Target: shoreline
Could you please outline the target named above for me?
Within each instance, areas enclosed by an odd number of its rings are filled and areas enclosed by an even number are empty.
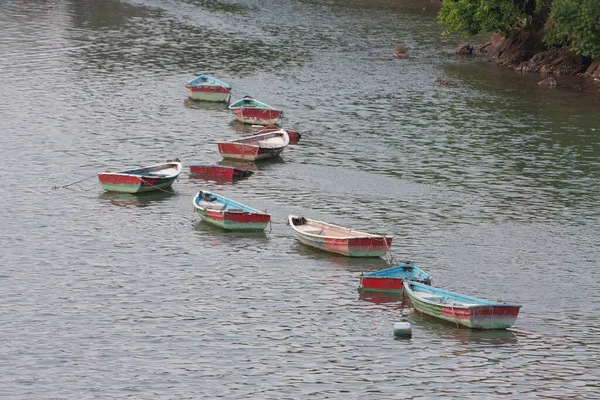
[[[542,43],[543,30],[531,31],[522,29],[513,32],[505,37],[497,33],[491,33],[487,42],[474,45],[466,40],[458,45],[456,49],[456,54],[469,55],[476,53],[487,56],[488,60],[500,67],[508,68],[520,73],[527,74],[531,73],[540,75],[539,86],[571,88],[576,89],[593,89],[600,92],[600,57],[591,59],[577,55],[569,48],[549,48]],[[442,6],[442,0],[430,0],[430,4],[439,11]]]
[[[565,80],[571,82],[578,77],[581,83],[574,86],[570,84],[565,86],[579,89],[590,88],[600,90],[600,58],[592,60],[578,55],[568,48],[546,48],[541,41],[541,32],[520,30],[513,32],[510,36],[504,37],[496,33],[492,34],[489,42],[477,45],[474,50],[483,55],[487,56],[488,60],[499,66],[511,69],[517,72],[538,74],[542,79],[537,83],[541,86],[560,87],[565,87],[561,82]],[[457,52],[464,46],[464,44],[458,47]]]

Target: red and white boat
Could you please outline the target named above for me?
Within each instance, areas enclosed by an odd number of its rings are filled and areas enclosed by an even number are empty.
[[[205,163],[203,164],[196,164],[190,165],[190,178],[198,178],[220,182],[230,182],[247,177],[253,174],[253,171],[236,167],[216,164]]]
[[[384,255],[388,252],[392,242],[392,236],[379,235],[362,232],[320,221],[313,220],[298,216],[289,215],[288,223],[296,233],[298,239],[304,244],[318,249],[351,257],[379,257]]]
[[[250,124],[265,125],[274,124],[279,121],[283,114],[283,111],[275,109],[275,108],[259,101],[249,96],[245,96],[245,97],[230,105],[229,107],[236,119],[243,123]]]
[[[280,155],[281,153],[289,143],[289,138],[288,133],[284,130],[278,130],[260,134],[218,143],[218,149],[223,158],[230,159],[239,159],[252,161],[276,157]]]
[[[157,190],[164,190],[170,188],[179,175],[182,169],[182,165],[177,158],[176,160],[137,169],[118,172],[109,172],[97,173],[100,185],[104,190],[109,192],[132,193],[139,193]]]

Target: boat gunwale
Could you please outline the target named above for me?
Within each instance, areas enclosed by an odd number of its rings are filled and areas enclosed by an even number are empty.
[[[231,85],[212,76],[207,74],[200,74],[186,83],[184,86],[187,88],[211,87],[221,87],[226,89],[230,92],[232,88]],[[213,80],[215,82],[196,84],[190,84],[194,81],[201,78],[203,76]]]
[[[404,280],[403,284],[405,289],[411,300],[414,298],[423,303],[438,307],[451,307],[455,309],[466,309],[473,310],[479,308],[487,308],[496,306],[521,308],[523,305],[512,303],[506,303],[496,302],[484,299],[461,294],[432,286],[409,280]],[[413,285],[424,289],[429,288],[428,293],[437,294],[436,292],[441,292],[441,295],[448,294],[452,297],[457,297],[469,300],[474,300],[477,304],[466,304],[457,303],[455,304],[448,301],[442,301],[442,302],[430,300],[418,295],[419,291],[415,291],[410,287]]]
[[[352,229],[336,225],[321,221],[305,218],[308,221],[320,223],[332,227],[341,229],[360,234],[360,236],[348,236],[342,237],[321,235],[312,233],[304,232],[296,228],[292,221],[292,219],[300,216],[290,215],[288,217],[289,226],[290,225],[294,231],[302,235],[317,238],[324,238],[338,240],[369,239],[380,239],[384,242],[386,242],[386,239],[393,239],[393,236],[382,235],[366,233],[367,232],[356,231]]]
[[[143,179],[146,178],[157,179],[169,179],[178,177],[182,171],[183,166],[181,162],[168,162],[166,163],[162,163],[140,168],[136,169],[119,172],[108,171],[102,172],[97,173],[97,176],[105,175],[109,175],[128,176],[135,177]],[[176,165],[176,173],[171,174],[167,175],[147,175],[143,173],[132,173],[133,171],[140,170],[147,170],[164,165]]]
[[[253,135],[245,137],[233,139],[232,140],[219,142],[216,144],[238,144],[245,147],[250,147],[260,149],[269,149],[275,151],[283,149],[289,145],[289,135],[285,130],[281,129],[280,130],[274,131],[269,132],[257,135]],[[282,137],[284,141],[283,144],[276,147],[271,147],[261,146],[258,142],[272,138],[276,137]],[[248,143],[245,142],[255,142],[258,144]]]
[[[392,275],[384,275],[384,273],[393,272],[393,271],[403,269],[405,272],[407,268],[411,268],[415,270],[415,275],[423,276],[431,280],[431,276],[425,271],[416,265],[414,264],[405,263],[386,268],[371,272],[363,274],[362,277],[372,279],[372,278],[395,279],[399,279],[408,280],[405,278],[398,278]]]
[[[242,213],[257,215],[265,215],[270,216],[270,214],[266,212],[263,212],[254,208],[238,202],[210,191],[201,191],[204,193],[211,195],[217,196],[217,202],[219,202],[219,199],[223,199],[227,201],[227,203],[234,203],[231,205],[238,205],[243,208],[241,209],[219,210],[203,207],[199,205],[199,201],[195,201],[200,197],[200,191],[193,197],[193,204],[196,209],[203,210],[207,212],[216,212],[220,213],[224,215],[230,212],[237,214]]]
[[[284,112],[283,111],[265,103],[249,96],[246,96],[234,102],[230,105],[228,107],[229,110],[234,110],[246,108],[248,109],[269,110],[273,111]],[[234,105],[243,100],[251,100],[266,106],[266,107],[246,106],[240,105],[242,106],[236,106]]]

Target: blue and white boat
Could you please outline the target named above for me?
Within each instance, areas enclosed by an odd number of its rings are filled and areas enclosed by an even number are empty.
[[[486,300],[457,293],[416,282],[404,281],[405,290],[415,309],[424,314],[461,326],[478,329],[506,329],[513,325],[518,316],[521,305]]]
[[[412,263],[408,262],[400,265],[364,274],[360,278],[360,285],[359,290],[366,292],[376,292],[394,294],[404,294],[404,289],[403,282],[406,280],[416,281],[430,285],[432,281],[430,275]]]
[[[226,83],[206,74],[202,74],[186,83],[185,86],[191,99],[196,100],[218,102],[229,102],[231,94],[231,86],[227,83]]]

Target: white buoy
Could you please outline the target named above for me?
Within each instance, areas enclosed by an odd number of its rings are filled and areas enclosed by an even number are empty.
[[[396,322],[393,326],[394,337],[406,338],[410,338],[412,337],[412,333],[411,324],[407,322]]]

